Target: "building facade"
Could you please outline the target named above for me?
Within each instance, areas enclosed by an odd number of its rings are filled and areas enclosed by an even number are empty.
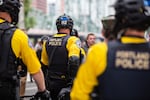
[[[48,3],[48,0],[32,0],[32,10],[30,14],[30,16],[32,16],[34,17],[36,21],[36,26],[33,28],[39,28],[43,29],[44,28],[52,30],[53,32],[57,32],[55,22],[58,17],[59,16],[65,13],[73,18],[74,22],[74,28],[78,29],[78,31],[87,33],[89,32],[100,33],[102,28],[101,19],[106,16],[114,14],[114,10],[110,5],[114,4],[115,0],[52,0],[56,2],[54,2]]]
[[[55,8],[56,6],[55,12],[56,12],[54,16],[58,16],[64,13],[65,13],[71,16],[73,19],[75,23],[75,29],[76,27],[79,31],[86,32],[94,32],[99,33],[102,28],[101,19],[106,16],[114,14],[114,9],[110,6],[114,4],[115,0],[55,0]]]
[[[32,0],[32,7],[37,9],[40,10],[46,14],[47,12],[47,0]]]

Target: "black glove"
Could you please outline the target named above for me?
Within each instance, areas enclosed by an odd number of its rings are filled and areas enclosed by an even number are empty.
[[[65,87],[67,88],[62,88],[60,92],[59,91],[58,100],[70,100],[70,95],[71,87]]]
[[[47,90],[46,90],[42,92],[37,92],[34,97],[34,100],[51,100],[50,96],[50,92]]]

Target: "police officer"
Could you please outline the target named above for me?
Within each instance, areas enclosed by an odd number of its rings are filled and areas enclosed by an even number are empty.
[[[150,0],[117,0],[114,6],[116,12],[115,15],[115,24],[113,34],[118,37],[117,40],[99,43],[90,48],[88,53],[87,58],[84,64],[80,67],[76,78],[75,79],[71,93],[71,100],[90,100],[90,95],[96,85],[99,90],[99,100],[150,100],[150,77],[149,79],[150,73],[150,43],[145,40],[144,35],[145,31],[150,25],[150,9],[149,11],[150,4]]]
[[[18,0],[0,0],[0,49],[0,74],[0,99],[3,100],[20,100],[19,97],[19,77],[17,71],[18,67],[17,69],[18,64],[17,61],[18,58],[22,58],[23,63],[26,65],[28,70],[32,75],[36,83],[38,88],[38,92],[37,92],[35,97],[38,98],[40,97],[47,100],[49,99],[49,92],[46,90],[45,85],[43,74],[40,68],[41,68],[40,62],[38,60],[34,51],[30,46],[28,42],[28,38],[26,34],[15,26],[17,24],[18,20],[18,16],[20,9],[20,1]]]
[[[47,88],[51,93],[52,100],[58,100],[58,96],[60,100],[62,98],[63,98],[67,99],[66,100],[70,98],[69,93],[70,90],[75,76],[78,69],[79,64],[80,60],[79,61],[80,50],[80,46],[81,44],[80,39],[74,36],[70,36],[70,32],[72,31],[73,25],[73,21],[71,17],[65,14],[60,16],[59,16],[56,21],[56,25],[57,27],[58,33],[53,35],[54,36],[50,37],[49,41],[43,43],[42,56],[41,61],[43,64],[43,66],[47,67],[48,71],[46,78]],[[60,95],[59,93],[60,91]]]
[[[80,53],[80,64],[82,64],[83,63],[85,58],[86,58],[86,54],[83,48],[81,46],[80,50],[81,48]],[[72,29],[72,32],[70,34],[71,36],[75,36],[79,38],[79,35],[77,30],[76,29]]]

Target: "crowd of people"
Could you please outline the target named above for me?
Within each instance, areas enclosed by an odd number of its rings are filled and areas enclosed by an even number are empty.
[[[150,85],[150,77],[149,79],[150,71],[150,33],[147,31],[150,25],[150,0],[117,0],[113,6],[115,10],[115,15],[108,16],[101,20],[103,25],[102,34],[104,37],[104,41],[96,43],[96,37],[94,33],[88,33],[84,43],[81,43],[80,36],[77,29],[74,28],[74,22],[72,18],[68,15],[64,14],[58,17],[56,21],[57,33],[51,36],[42,36],[38,41],[37,45],[34,46],[30,44],[29,39],[25,31],[17,27],[19,13],[21,5],[19,0],[0,0],[0,65],[1,66],[0,73],[0,99],[5,100],[20,100],[20,97],[25,95],[25,85],[26,80],[27,72],[31,75],[35,82],[37,87],[37,91],[32,99],[35,100],[101,100],[150,100]]]

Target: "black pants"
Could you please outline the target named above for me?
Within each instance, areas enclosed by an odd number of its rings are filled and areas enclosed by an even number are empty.
[[[15,87],[14,89],[11,85],[5,86],[7,85],[2,86],[1,84],[0,89],[0,100],[18,100],[18,98],[16,98]]]
[[[58,100],[58,95],[61,89],[66,87],[67,83],[67,82],[63,80],[53,79],[49,79],[45,81],[49,82],[48,83],[47,89],[51,92],[50,93],[52,100]]]

